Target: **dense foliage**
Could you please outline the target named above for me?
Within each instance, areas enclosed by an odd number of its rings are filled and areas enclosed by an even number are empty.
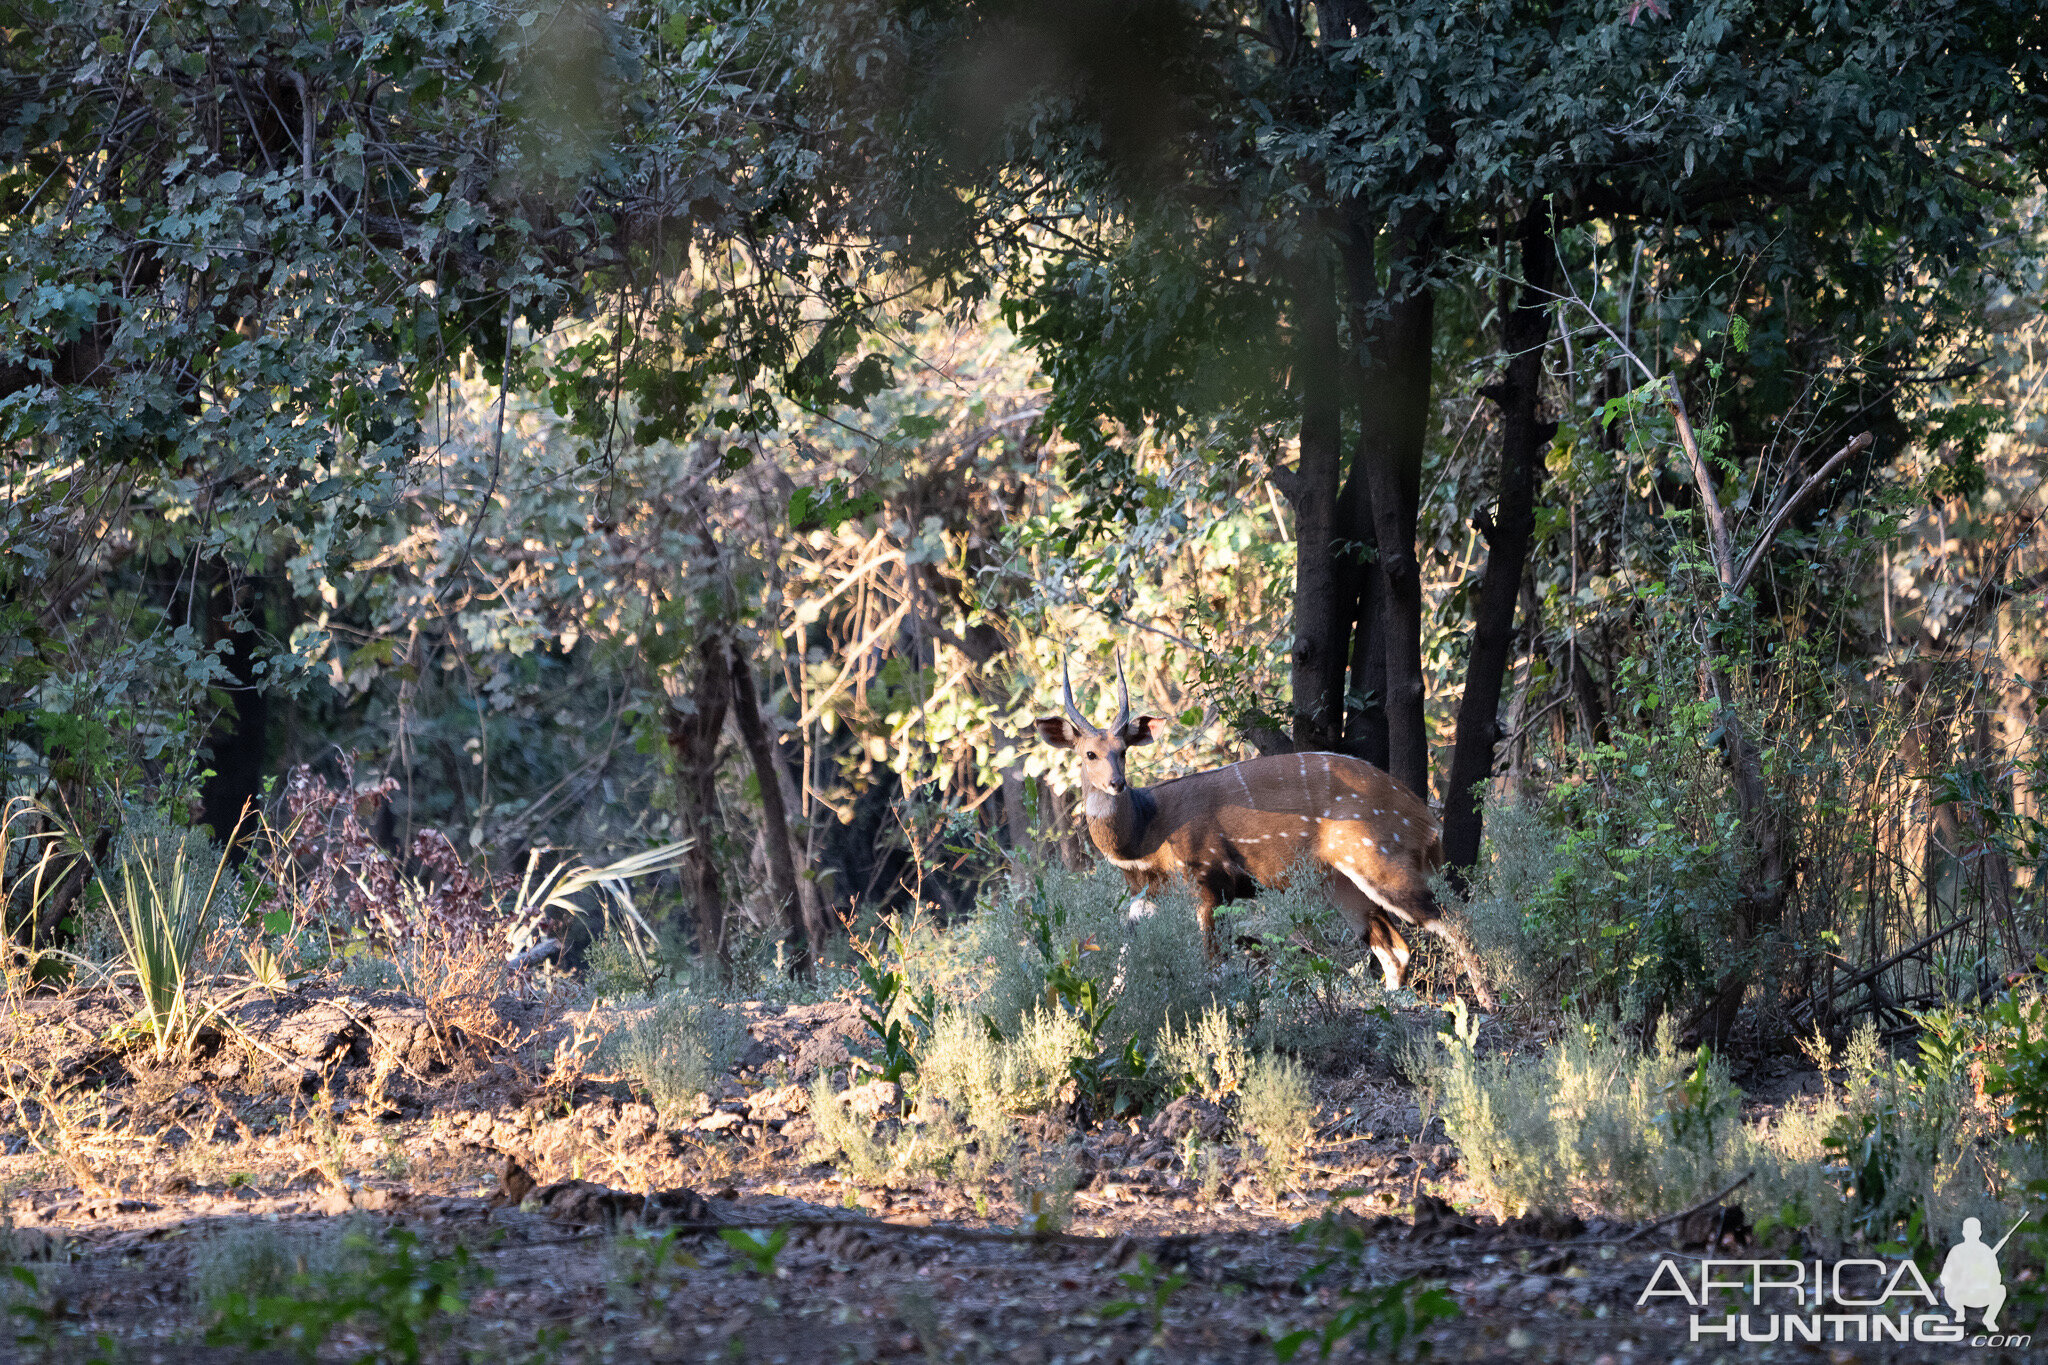
[[[9,858],[105,853],[127,812],[151,806],[220,833],[297,762],[397,784],[365,835],[399,857],[429,825],[502,874],[548,843],[598,854],[687,842],[661,895],[674,951],[808,967],[861,915],[925,903],[960,918],[1008,861],[1086,860],[1061,759],[1029,738],[1070,658],[1087,704],[1120,646],[1153,709],[1174,719],[1168,772],[1299,747],[1355,752],[1443,802],[1454,884],[1525,992],[1727,1039],[1743,1012],[1769,1026],[1994,989],[2040,945],[2039,496],[2044,31],[2034,6],[1995,0],[1948,6],[1162,4],[151,5],[15,4],[0,65],[0,641],[5,788],[50,812]],[[1970,928],[1854,996],[1831,963],[1874,961],[1962,917]],[[90,879],[68,862],[23,925],[49,941]]]

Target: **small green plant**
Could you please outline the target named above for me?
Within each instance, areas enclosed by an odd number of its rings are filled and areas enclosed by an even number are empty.
[[[1093,1112],[1117,1118],[1139,1112],[1154,1060],[1133,1035],[1117,1047],[1105,1034],[1116,1009],[1114,986],[1082,968],[1087,955],[1103,951],[1092,937],[1068,933],[1068,909],[1049,900],[1040,881],[1032,903],[1021,910],[1029,941],[1039,957],[1045,983],[1045,1009],[1071,1017],[1079,1027],[1083,1040],[1066,1061],[1066,1071],[1076,1088],[1076,1096]],[[993,1018],[983,1015],[983,1025],[993,1042],[1007,1042]]]
[[[775,1274],[777,1259],[789,1240],[787,1228],[777,1227],[771,1230],[727,1228],[720,1231],[720,1238],[758,1277],[769,1278]]]
[[[862,958],[856,969],[875,1006],[861,1011],[861,1017],[880,1046],[879,1064],[882,1079],[894,1082],[918,1071],[917,1046],[932,1035],[938,1009],[935,988],[928,983],[919,994],[910,991],[906,974],[902,970],[884,966],[878,951],[855,945]],[[905,1007],[914,1027],[906,1030],[903,1019],[892,1017],[900,1001]]]
[[[7,1278],[12,1281],[0,1294],[6,1305],[5,1314],[15,1322],[13,1344],[38,1358],[50,1361],[76,1361],[83,1365],[114,1365],[118,1357],[114,1340],[106,1333],[94,1334],[89,1355],[79,1356],[77,1344],[64,1339],[61,1313],[51,1307],[48,1293],[33,1270],[26,1266],[16,1265],[6,1268]]]
[[[1189,1276],[1179,1268],[1167,1273],[1146,1253],[1141,1251],[1133,1268],[1116,1276],[1129,1295],[1103,1306],[1102,1316],[1112,1318],[1143,1311],[1149,1316],[1155,1338],[1164,1332],[1165,1312],[1174,1296],[1189,1283]]]
[[[1275,1199],[1290,1191],[1298,1181],[1305,1149],[1313,1136],[1315,1108],[1306,1072],[1291,1059],[1274,1054],[1255,1061],[1239,1095],[1238,1121],[1247,1152],[1258,1165],[1262,1182]]]
[[[1732,1123],[1739,1122],[1740,1095],[1716,1064],[1711,1049],[1703,1045],[1696,1050],[1694,1070],[1665,1088],[1665,1111],[1659,1118],[1675,1145],[1696,1153],[1703,1160],[1710,1160]]]
[[[1365,1267],[1366,1239],[1356,1222],[1339,1218],[1345,1199],[1356,1191],[1338,1191],[1321,1217],[1308,1223],[1295,1234],[1298,1241],[1313,1242],[1330,1253],[1301,1277],[1304,1289],[1340,1275],[1347,1283],[1338,1292],[1338,1310],[1319,1326],[1297,1328],[1270,1338],[1278,1361],[1289,1362],[1312,1342],[1327,1360],[1344,1341],[1359,1335],[1358,1346],[1369,1352],[1382,1352],[1389,1358],[1397,1357],[1401,1347],[1437,1322],[1461,1316],[1459,1308],[1441,1286],[1421,1287],[1413,1277],[1384,1285],[1357,1285]]]
[[[1405,1343],[1419,1336],[1435,1323],[1462,1315],[1455,1302],[1441,1285],[1419,1288],[1416,1279],[1406,1279],[1385,1285],[1341,1292],[1337,1311],[1319,1327],[1294,1329],[1271,1340],[1277,1361],[1291,1362],[1305,1345],[1315,1344],[1322,1359],[1328,1359],[1340,1344],[1357,1335],[1357,1346],[1368,1352],[1382,1352],[1393,1358]]]
[[[709,1092],[742,1049],[745,1033],[735,1013],[715,1001],[697,999],[688,989],[671,989],[646,1002],[628,1005],[630,1019],[601,1042],[596,1059],[625,1073],[647,1096],[664,1122],[689,1111],[699,1094]]]
[[[1219,1101],[1239,1090],[1253,1067],[1251,1055],[1226,1009],[1212,1004],[1197,1017],[1183,1020],[1181,1026],[1167,1029],[1161,1036],[1158,1052],[1160,1069],[1173,1091]]]
[[[659,953],[650,953],[632,936],[623,930],[614,928],[590,944],[584,956],[584,980],[594,998],[603,999],[643,995],[655,990],[666,968],[665,960]]]
[[[1036,1177],[1026,1174],[1022,1166],[1018,1170],[1016,1197],[1021,1217],[1018,1231],[1039,1235],[1063,1232],[1071,1224],[1075,1189],[1078,1183],[1078,1171],[1069,1160],[1063,1159],[1052,1170]]]
[[[2048,1002],[2039,997],[2025,998],[2009,992],[1996,1001],[1988,1012],[1986,1022],[1994,1036],[1985,1071],[1985,1093],[2004,1102],[2006,1114],[2016,1136],[2038,1143],[2048,1140]],[[2048,975],[2048,955],[2036,958],[2036,970]]]
[[[118,865],[119,895],[109,888],[104,877],[96,878],[98,894],[114,912],[114,923],[124,950],[127,974],[135,979],[143,1001],[138,1026],[150,1040],[158,1063],[187,1053],[203,1027],[233,1003],[232,999],[204,1005],[195,992],[196,960],[213,920],[220,887],[229,865],[226,849],[218,855],[210,879],[203,879],[190,864],[190,840],[182,837],[136,840],[128,846]]]
[[[642,1318],[652,1318],[659,1304],[666,1299],[676,1283],[674,1271],[694,1269],[699,1265],[697,1258],[682,1248],[680,1232],[672,1229],[659,1234],[638,1230],[624,1233],[614,1239],[611,1245],[612,1273],[609,1281],[615,1289],[629,1292]]]
[[[396,1228],[380,1239],[351,1233],[343,1244],[351,1255],[342,1269],[320,1275],[294,1274],[286,1292],[273,1294],[231,1290],[214,1301],[219,1317],[206,1336],[207,1344],[252,1349],[282,1348],[293,1351],[304,1361],[313,1361],[334,1332],[345,1324],[353,1324],[368,1343],[354,1359],[356,1365],[416,1365],[450,1320],[467,1311],[466,1291],[489,1280],[488,1273],[473,1265],[467,1250],[459,1245],[445,1255],[423,1255],[416,1234]]]

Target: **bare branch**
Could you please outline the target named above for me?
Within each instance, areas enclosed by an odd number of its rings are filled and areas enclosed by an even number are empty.
[[[1853,438],[1840,450],[1830,458],[1778,507],[1753,545],[1740,570],[1728,586],[1731,592],[1739,594],[1746,586],[1767,553],[1784,523],[1797,508],[1851,456],[1870,447],[1874,439],[1870,432],[1865,432]]]

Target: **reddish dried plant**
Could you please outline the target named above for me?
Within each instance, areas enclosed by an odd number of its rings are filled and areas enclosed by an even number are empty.
[[[413,836],[408,867],[390,854],[368,828],[399,788],[395,777],[356,783],[352,765],[344,760],[345,787],[336,787],[302,763],[289,773],[284,790],[285,841],[303,904],[322,918],[361,928],[391,946],[426,936],[444,942],[489,944],[501,939],[506,928],[508,899],[518,880],[507,874],[494,878],[467,865],[445,833],[424,827]]]

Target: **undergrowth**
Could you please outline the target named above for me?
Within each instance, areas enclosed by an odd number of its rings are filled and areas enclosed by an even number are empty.
[[[1663,1027],[1647,1048],[1610,1028],[1582,1024],[1536,1058],[1478,1054],[1475,1028],[1460,1016],[1426,1068],[1426,1080],[1475,1187],[1505,1215],[1551,1205],[1638,1219],[1682,1210],[1747,1176],[1740,1198],[1766,1238],[1795,1235],[1813,1245],[1892,1245],[1902,1255],[1950,1243],[1965,1217],[2009,1226],[2026,1212],[2026,1189],[2048,1174],[2041,1148],[2012,1127],[2013,1104],[2002,1107],[1976,1084],[1984,1057],[2008,1055],[2012,1044],[1980,1016],[1944,1011],[1920,1016],[1923,1034],[1908,1056],[1890,1056],[1868,1024],[1839,1052],[1818,1038],[1806,1045],[1827,1080],[1820,1097],[1786,1104],[1772,1119],[1745,1120],[1724,1064],[1705,1049],[1681,1051]]]

